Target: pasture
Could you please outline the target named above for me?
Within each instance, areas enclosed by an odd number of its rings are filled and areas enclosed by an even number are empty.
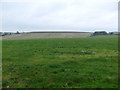
[[[2,51],[3,79],[3,85],[1,85],[5,88],[117,88],[118,86],[118,36],[113,35],[110,35],[106,36],[87,37],[83,38],[58,38],[40,39],[18,40],[3,40],[2,45],[3,53]]]
[[[34,39],[32,38],[37,39],[39,39],[44,38],[42,39],[49,38],[76,38],[87,37],[91,36],[92,33],[88,32],[81,32],[79,33],[75,32],[77,33],[73,32],[66,32],[68,33],[60,32],[55,32],[51,33],[50,32],[46,33],[29,33],[19,34],[7,35],[2,37],[3,40],[17,40],[30,39]]]

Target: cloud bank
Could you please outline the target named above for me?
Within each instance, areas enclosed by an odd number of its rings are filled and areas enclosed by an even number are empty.
[[[5,31],[29,31],[48,30],[67,30],[86,31],[94,31],[98,30],[115,31],[118,29],[118,0],[94,0],[50,0],[2,0],[0,4],[0,8],[3,8],[0,10],[2,13],[2,30]]]

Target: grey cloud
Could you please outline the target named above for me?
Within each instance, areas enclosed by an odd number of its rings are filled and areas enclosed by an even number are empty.
[[[115,2],[103,2],[99,3],[95,2],[81,2],[76,0],[74,1],[70,0],[69,2],[63,2],[65,1],[59,2],[60,1],[56,2],[46,3],[47,2],[41,3],[28,3],[30,2],[24,3],[25,2],[19,3],[12,2],[10,3],[6,2],[2,3],[3,21],[3,29],[4,31],[8,31],[10,30],[15,31],[19,29],[27,31],[32,30],[37,30],[35,29],[42,30],[83,30],[91,31],[93,30],[102,29],[110,31],[118,29],[117,28],[117,3]]]

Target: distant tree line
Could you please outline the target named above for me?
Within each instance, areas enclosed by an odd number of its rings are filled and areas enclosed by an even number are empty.
[[[16,34],[23,34],[25,32],[21,32],[18,31],[14,32],[0,32],[0,36],[3,36]]]
[[[92,36],[103,35],[119,35],[120,33],[118,32],[111,32],[107,33],[106,31],[95,31],[92,35]]]

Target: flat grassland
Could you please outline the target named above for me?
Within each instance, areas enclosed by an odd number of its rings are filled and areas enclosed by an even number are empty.
[[[94,37],[78,38],[62,38],[40,39],[18,40],[3,40],[3,50],[2,55],[3,55],[2,59],[3,67],[3,86],[4,88],[8,87],[13,88],[114,88],[118,87],[118,36],[113,35],[109,36],[98,36]]]
[[[76,38],[87,37],[91,36],[92,33],[88,32],[74,33],[75,32],[71,33],[67,32],[69,33],[29,33],[21,34],[7,35],[2,37],[3,40],[15,40],[28,39],[38,39],[45,38],[43,39],[48,38]]]

